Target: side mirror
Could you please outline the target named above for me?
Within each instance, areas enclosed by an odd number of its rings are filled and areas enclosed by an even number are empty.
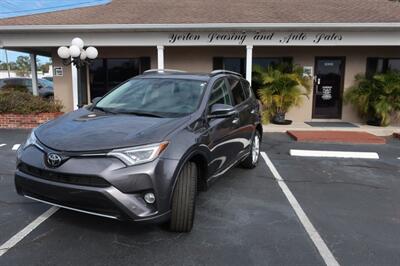
[[[92,105],[94,105],[103,97],[94,97],[96,98],[92,99]]]
[[[225,104],[216,104],[212,105],[210,113],[207,117],[210,119],[222,118],[226,118],[234,115],[236,112],[235,108],[233,106]]]

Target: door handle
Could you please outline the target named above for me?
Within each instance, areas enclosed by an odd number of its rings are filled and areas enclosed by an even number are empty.
[[[233,124],[238,124],[239,122],[239,117],[235,117],[232,121]]]

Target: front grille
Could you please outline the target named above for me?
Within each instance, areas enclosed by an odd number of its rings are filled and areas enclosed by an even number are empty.
[[[86,175],[82,175],[63,173],[56,172],[34,167],[24,163],[20,163],[17,168],[22,172],[33,176],[39,178],[51,181],[64,183],[78,185],[97,187],[108,187],[111,185],[107,181],[102,178],[98,176]]]

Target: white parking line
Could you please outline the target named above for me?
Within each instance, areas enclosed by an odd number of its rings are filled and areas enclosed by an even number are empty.
[[[6,242],[0,246],[0,257],[6,253],[7,251],[13,247],[25,237],[30,233],[43,222],[56,212],[59,208],[57,207],[52,207],[49,209],[37,218],[23,229],[21,231],[16,234]]]
[[[19,148],[21,144],[14,144],[12,148],[12,150],[17,150]]]
[[[318,250],[326,265],[331,266],[338,266],[339,264],[313,225],[292,193],[277,170],[268,156],[265,152],[261,152],[262,157],[272,173],[281,189],[285,195],[291,206],[294,210],[299,219],[306,231],[309,236]]]
[[[6,146],[6,144],[0,144],[0,147]]]
[[[340,151],[336,151],[314,150],[301,150],[291,149],[289,153],[290,153],[291,156],[312,157],[324,157],[345,158],[351,158],[370,159],[379,159],[379,155],[375,152],[356,152]]]

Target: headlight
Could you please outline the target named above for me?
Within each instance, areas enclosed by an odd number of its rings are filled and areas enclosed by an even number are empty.
[[[118,158],[128,165],[128,166],[140,164],[152,161],[158,157],[161,153],[168,146],[168,142],[158,143],[149,145],[120,149],[116,149],[108,153],[108,156],[113,156]]]

